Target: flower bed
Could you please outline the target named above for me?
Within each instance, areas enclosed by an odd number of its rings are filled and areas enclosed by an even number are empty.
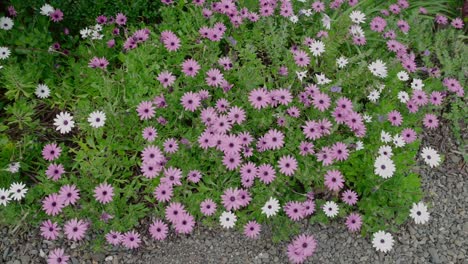
[[[74,33],[60,24],[67,19],[61,9],[46,5],[18,13],[12,5],[0,20],[1,81],[5,88],[6,116],[2,117],[1,160],[5,167],[0,182],[0,208],[6,223],[16,221],[23,213],[32,225],[38,226],[44,239],[55,240],[63,233],[67,240],[80,241],[92,230],[100,235],[96,246],[120,245],[131,250],[140,247],[144,235],[160,242],[171,232],[181,235],[190,234],[198,223],[238,229],[251,239],[261,238],[263,224],[273,225],[276,241],[293,238],[286,251],[292,263],[301,263],[314,253],[318,242],[311,233],[298,235],[298,221],[322,222],[341,221],[350,231],[370,236],[377,251],[390,251],[394,242],[391,233],[410,216],[418,225],[429,221],[428,207],[421,201],[420,178],[412,169],[418,155],[432,168],[442,163],[442,156],[430,147],[420,149],[421,130],[438,128],[438,110],[463,99],[465,91],[455,75],[462,60],[441,72],[431,55],[432,41],[420,41],[423,30],[436,25],[442,33],[455,39],[464,25],[460,18],[451,19],[431,12],[432,6],[402,0],[376,7],[373,1],[292,2],[286,1],[205,2],[201,0],[190,3],[162,1],[158,23],[133,24],[124,13],[97,16],[95,23]],[[59,248],[49,252],[49,263],[68,262],[66,250]],[[141,226],[142,219],[150,217],[152,224]],[[26,18],[29,11],[34,12],[34,24]],[[27,26],[27,34],[17,31]]]

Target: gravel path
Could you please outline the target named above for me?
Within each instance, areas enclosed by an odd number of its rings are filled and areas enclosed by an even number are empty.
[[[450,135],[450,125],[445,125],[425,136],[425,144],[435,147],[445,156],[445,162],[437,169],[430,169],[426,166],[421,166],[420,172],[425,196],[424,201],[428,204],[431,215],[430,223],[423,225],[416,225],[410,221],[397,233],[393,235],[396,243],[392,251],[387,254],[378,253],[373,249],[369,239],[348,232],[343,224],[336,222],[327,226],[322,225],[304,226],[302,230],[315,236],[318,241],[318,248],[316,254],[307,263],[457,263],[468,263],[468,186],[467,182],[468,170],[462,156]],[[246,238],[239,232],[197,227],[190,237],[178,237],[173,235],[164,242],[156,243],[144,240],[146,247],[135,252],[111,250],[105,253],[93,254],[83,245],[63,245],[72,257],[72,263],[233,263],[287,263],[285,248],[286,243],[274,244],[271,240],[271,230],[264,226],[262,238],[254,241]],[[11,235],[5,227],[0,233],[0,263],[16,264],[35,263],[44,263],[49,248],[54,248],[64,242],[51,242],[42,240],[35,229],[28,233]]]

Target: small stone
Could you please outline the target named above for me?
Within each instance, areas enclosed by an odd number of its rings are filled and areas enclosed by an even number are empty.
[[[72,264],[79,264],[79,263],[78,259],[77,259],[73,257],[72,259],[71,257],[71,260]]]
[[[105,259],[106,262],[109,262],[113,260],[113,256],[107,256]]]
[[[26,256],[22,256],[20,257],[21,261],[21,264],[29,264],[31,259],[29,256],[25,255]]]
[[[40,257],[45,258],[46,256],[45,252],[41,249],[40,249],[39,253]]]

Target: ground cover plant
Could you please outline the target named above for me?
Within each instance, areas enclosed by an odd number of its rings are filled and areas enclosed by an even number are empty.
[[[372,1],[249,1],[193,2],[165,0],[151,5],[139,14],[100,5],[74,17],[60,2],[47,4],[30,1],[13,1],[4,7],[0,22],[0,81],[2,89],[0,202],[1,224],[29,224],[40,229],[45,240],[63,238],[72,241],[82,241],[88,232],[98,233],[98,239],[92,242],[96,250],[111,246],[135,249],[143,246],[143,235],[162,242],[169,233],[188,236],[198,224],[237,229],[253,240],[262,236],[262,225],[272,225],[276,240],[291,240],[286,251],[292,263],[301,263],[314,253],[318,242],[312,234],[299,234],[297,221],[322,222],[339,221],[351,231],[369,237],[377,251],[388,252],[394,243],[391,233],[407,220],[423,225],[431,218],[420,189],[420,176],[412,170],[419,156],[430,168],[440,165],[444,156],[430,147],[420,148],[421,131],[438,127],[440,109],[451,108],[447,118],[457,121],[466,115],[464,88],[467,52],[463,33],[464,21],[450,7],[458,2],[398,1],[379,3]],[[49,253],[49,263],[68,262],[67,248],[57,248]]]

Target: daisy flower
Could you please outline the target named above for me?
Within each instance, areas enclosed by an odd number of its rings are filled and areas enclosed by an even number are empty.
[[[338,205],[335,202],[331,201],[327,201],[322,207],[322,209],[326,215],[328,217],[332,218],[338,215],[339,209]]]
[[[62,210],[64,206],[63,200],[61,200],[57,194],[52,194],[48,196],[42,201],[42,207],[46,214],[54,216],[60,213]]]
[[[0,20],[0,29],[7,30],[11,30],[14,24],[13,20],[11,18],[7,17],[1,17]]]
[[[200,205],[200,209],[203,215],[208,216],[209,216],[213,215],[216,211],[217,207],[216,203],[213,200],[209,199],[205,199]]]
[[[79,189],[77,189],[75,185],[71,184],[73,185],[64,185],[60,188],[59,193],[59,198],[63,203],[66,206],[72,204],[70,205],[74,205],[80,197],[79,193]]]
[[[320,40],[314,40],[310,43],[309,48],[309,49],[313,56],[317,57],[322,55],[325,51],[325,44]]]
[[[122,243],[124,246],[125,247],[129,249],[134,249],[139,247],[141,243],[140,235],[139,233],[132,230],[133,231],[129,231],[123,234],[122,239]]]
[[[421,152],[421,155],[424,160],[426,164],[428,164],[431,168],[436,167],[440,164],[441,160],[441,158],[437,151],[430,147],[424,147]]]
[[[223,195],[221,195],[223,205],[228,211],[235,210],[239,209],[241,206],[241,202],[239,198],[239,190],[237,189],[229,188],[227,189],[226,189]]]
[[[439,123],[437,116],[436,116],[433,114],[426,114],[423,120],[423,123],[426,128],[430,129],[434,129],[438,127]]]
[[[159,241],[163,240],[167,237],[168,231],[168,227],[166,223],[165,223],[161,220],[158,219],[153,221],[149,228],[149,232],[154,240],[159,240]]]
[[[226,212],[226,211],[222,213],[220,217],[220,223],[223,228],[229,229],[235,226],[237,219],[236,215],[231,212]]]
[[[357,193],[351,190],[346,190],[348,191],[343,192],[341,196],[342,201],[351,206],[356,204],[358,200],[358,196]]]
[[[381,78],[385,78],[387,75],[387,68],[385,63],[382,62],[384,61],[379,60],[375,60],[377,61],[371,63],[368,65],[368,69],[370,70],[373,75]]]
[[[213,69],[208,70],[208,71],[206,74],[207,78],[206,76],[205,80],[208,86],[219,87],[224,79],[224,77],[222,73],[217,69],[211,68]]]
[[[166,88],[170,86],[175,82],[176,78],[171,72],[167,71],[163,71],[158,75],[157,80],[162,84],[164,88]]]
[[[424,224],[428,222],[430,217],[429,213],[427,210],[427,206],[425,205],[421,202],[417,203],[413,203],[413,205],[410,211],[410,217],[414,220],[416,224]]]
[[[102,183],[94,189],[94,196],[97,201],[103,204],[106,204],[112,201],[114,194],[114,190],[112,186],[106,183]]]
[[[392,177],[396,169],[393,161],[389,158],[385,156],[380,156],[375,160],[374,167],[374,173],[380,176],[385,179]]]
[[[379,148],[378,152],[380,156],[385,156],[389,158],[391,158],[393,155],[392,149],[391,147],[387,145],[384,145]]]
[[[400,81],[407,81],[409,80],[409,76],[407,72],[403,71],[401,71],[397,73],[397,76]]]
[[[5,59],[9,58],[9,57],[11,53],[10,49],[7,47],[0,47],[0,59],[4,60]]]
[[[354,232],[359,231],[362,225],[362,219],[360,215],[356,213],[351,213],[346,219],[346,225],[349,231]]]
[[[379,231],[375,233],[374,232],[372,242],[373,246],[377,251],[381,251],[385,253],[391,250],[393,246],[394,242],[392,235],[383,231]]]
[[[244,227],[244,235],[248,237],[253,239],[258,238],[259,235],[261,230],[261,225],[259,224],[255,221],[249,221]]]
[[[10,190],[11,198],[14,200],[18,201],[22,200],[25,196],[28,189],[27,189],[25,184],[21,183],[13,183],[10,187],[9,192]]]
[[[20,167],[20,162],[13,162],[9,164],[6,170],[10,172],[11,173],[17,173],[19,171]]]
[[[422,90],[424,88],[424,84],[421,79],[419,79],[415,78],[415,80],[414,78],[411,84],[411,88],[415,90]]]
[[[41,7],[40,12],[40,14],[45,16],[49,16],[53,11],[54,13],[54,9],[51,5],[47,4],[45,4]]]
[[[185,212],[180,215],[174,225],[175,227],[175,232],[177,233],[184,234],[188,234],[192,232],[195,224],[195,221],[193,216]]]
[[[197,74],[201,68],[198,62],[192,59],[186,59],[182,64],[182,72],[187,76],[193,77],[197,75]]]
[[[49,14],[50,19],[54,22],[59,22],[63,20],[63,16],[64,16],[63,12],[59,9],[55,9],[52,13]]]
[[[408,93],[404,91],[400,91],[400,93],[399,91],[397,97],[401,103],[406,103],[410,100],[409,95]]]
[[[65,253],[64,249],[60,248],[56,248],[56,249],[50,251],[48,256],[47,263],[50,264],[66,264],[70,260],[70,256],[65,254]]]
[[[267,218],[268,218],[277,214],[280,208],[280,205],[277,199],[272,197],[270,197],[270,198],[261,209],[263,214],[266,214]]]
[[[261,109],[266,107],[270,104],[271,100],[269,92],[264,88],[259,88],[251,91],[249,94],[248,100],[255,109]]]
[[[297,169],[297,163],[296,159],[293,156],[289,155],[285,155],[287,156],[283,156],[279,159],[278,164],[281,173],[287,176],[292,176],[295,172]]]
[[[321,73],[320,74],[316,74],[317,84],[321,85],[330,83],[332,81],[326,77],[325,74]]]
[[[87,230],[89,226],[87,225],[89,224],[84,221],[75,218],[68,221],[64,224],[64,233],[67,237],[67,239],[71,240],[78,241],[84,238]]]
[[[354,12],[353,10],[349,16],[352,22],[356,24],[360,24],[365,22],[365,18],[366,18],[365,14],[358,10],[355,10]]]
[[[65,134],[70,132],[74,127],[75,126],[75,122],[73,120],[73,116],[72,116],[67,112],[59,112],[61,113],[57,115],[54,120],[54,125],[56,126],[56,130],[59,130],[61,134]]]
[[[47,98],[50,96],[50,91],[49,87],[45,84],[38,84],[36,88],[36,89],[35,93],[37,97],[42,99]]]
[[[176,139],[172,138],[169,138],[168,140],[167,138],[163,145],[164,146],[164,150],[166,153],[170,153],[172,154],[178,151],[179,146]]]
[[[325,184],[326,186],[329,190],[337,192],[338,191],[344,186],[344,180],[343,176],[341,172],[337,170],[329,170],[325,175]]]
[[[297,77],[302,83],[302,80],[306,77],[307,73],[307,71],[301,71],[303,72],[297,71],[296,72]]]
[[[140,120],[144,120],[149,119],[155,116],[155,108],[152,103],[153,102],[147,101],[142,101],[138,106],[136,112],[137,110],[138,115],[140,118]]]
[[[336,62],[338,66],[340,69],[345,67],[347,66],[349,62],[347,58],[343,56],[342,56],[336,60]]]
[[[10,195],[10,191],[2,188],[0,188],[0,204],[4,206],[8,206],[7,205],[11,199]]]
[[[91,113],[90,112],[89,116],[87,120],[93,128],[98,128],[104,126],[106,120],[106,116],[104,112],[100,111],[95,111]]]
[[[47,221],[43,221],[40,227],[41,235],[42,236],[46,239],[49,240],[55,240],[58,236],[61,229],[56,222],[52,222],[51,220],[45,220]]]
[[[105,235],[106,241],[110,244],[115,246],[120,244],[122,241],[123,235],[119,232],[115,231],[111,231]]]
[[[296,201],[293,201],[286,203],[283,208],[289,218],[294,221],[298,221],[304,218],[304,208],[302,203]]]
[[[156,129],[153,127],[146,127],[142,132],[142,134],[143,138],[149,142],[153,142],[158,135]]]
[[[170,201],[173,195],[173,187],[171,186],[173,185],[161,183],[163,184],[159,184],[155,189],[154,194],[156,198],[157,201],[162,202],[166,202]]]

